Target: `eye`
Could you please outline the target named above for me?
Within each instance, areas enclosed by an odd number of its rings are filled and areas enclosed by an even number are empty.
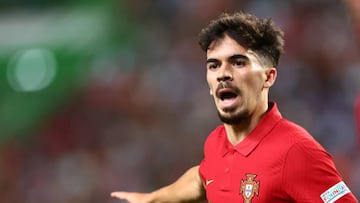
[[[207,69],[212,70],[216,69],[220,66],[219,65],[218,63],[210,62],[212,63],[207,63]]]
[[[233,65],[237,67],[244,67],[246,65],[246,61],[242,60],[238,60],[234,61]]]

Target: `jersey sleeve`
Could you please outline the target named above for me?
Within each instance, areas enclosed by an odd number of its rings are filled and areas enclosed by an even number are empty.
[[[337,171],[330,155],[314,140],[305,140],[295,144],[288,151],[283,171],[282,183],[283,189],[291,199],[298,203],[356,203],[358,202],[350,190],[346,185]]]

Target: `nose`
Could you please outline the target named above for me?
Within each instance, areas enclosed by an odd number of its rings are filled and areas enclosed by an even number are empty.
[[[226,66],[228,65],[222,65],[224,66],[220,67],[217,78],[218,83],[219,82],[232,80],[233,78],[232,71],[231,73],[230,67]]]

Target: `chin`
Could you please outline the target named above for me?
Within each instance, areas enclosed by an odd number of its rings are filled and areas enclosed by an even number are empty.
[[[230,113],[223,111],[222,113],[218,111],[218,115],[220,119],[223,123],[234,125],[234,124],[238,124],[246,122],[249,120],[249,115],[246,113],[238,112],[240,113]]]

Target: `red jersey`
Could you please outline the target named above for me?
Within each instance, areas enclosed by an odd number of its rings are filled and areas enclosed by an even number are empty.
[[[244,140],[235,146],[229,143],[224,126],[220,126],[211,132],[205,143],[204,150],[204,158],[200,165],[200,173],[207,195],[208,201],[212,203],[288,203],[292,202],[303,203],[334,203],[353,203],[358,202],[338,173],[330,156],[320,144],[303,128],[287,120],[283,119],[275,103],[270,103],[270,109],[257,126]]]

